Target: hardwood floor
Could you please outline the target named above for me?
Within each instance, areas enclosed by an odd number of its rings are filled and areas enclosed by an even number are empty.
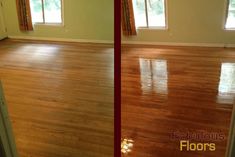
[[[235,49],[213,48],[185,47],[175,47],[137,46],[123,45],[122,50],[122,71],[121,75],[122,79],[122,138],[130,139],[134,141],[132,151],[124,156],[135,157],[224,157],[226,148],[228,132],[235,90]],[[185,147],[182,152],[180,149],[180,140],[189,140],[197,144],[200,143],[215,143],[216,147],[215,151],[198,151],[187,151]]]
[[[98,44],[86,44],[39,41],[24,41],[8,39],[0,42],[0,78],[3,84],[5,94],[16,140],[17,147],[20,157],[109,157],[113,156],[113,134],[114,130],[113,125],[113,95],[114,91],[113,84],[114,75],[113,62],[114,57],[112,45]]]

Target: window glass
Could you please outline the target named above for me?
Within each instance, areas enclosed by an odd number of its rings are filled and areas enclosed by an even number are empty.
[[[133,4],[134,10],[135,21],[136,27],[145,27],[147,26],[146,17],[145,4],[145,0],[133,0]]]
[[[45,18],[45,22],[48,23],[60,23],[62,22],[61,15],[61,0],[44,0],[44,4]]]
[[[30,4],[31,12],[32,22],[35,23],[42,23],[43,21],[43,16],[42,5],[42,1],[40,0],[30,0]]]
[[[155,26],[164,27],[165,25],[165,15],[164,4],[164,0],[148,0],[147,7],[148,5],[148,18],[149,26]]]

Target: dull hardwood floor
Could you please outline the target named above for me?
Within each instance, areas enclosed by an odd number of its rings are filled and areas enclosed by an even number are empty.
[[[138,46],[122,45],[122,71],[121,75],[122,81],[122,138],[130,139],[134,141],[132,151],[124,156],[133,157],[224,157],[226,149],[228,131],[230,122],[231,112],[235,91],[235,49],[213,48],[185,47],[174,47]],[[180,140],[189,140],[195,143],[216,143],[216,151],[199,151],[186,151],[186,149],[180,152]]]
[[[13,40],[7,39],[0,42],[0,78],[2,82],[16,140],[16,143],[20,157],[109,157],[113,156],[113,134],[114,130],[113,125],[113,94],[114,89],[113,81],[114,77],[113,62],[113,46],[102,44],[86,44],[39,41],[29,41]]]

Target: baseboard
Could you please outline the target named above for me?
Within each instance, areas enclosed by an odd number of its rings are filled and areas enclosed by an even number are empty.
[[[165,46],[183,46],[200,47],[222,47],[231,48],[235,48],[235,44],[231,44],[219,43],[185,43],[169,42],[155,42],[139,41],[122,41],[122,44],[139,45],[148,45]]]
[[[122,44],[139,45],[148,45],[165,46],[184,46],[201,47],[222,47],[231,48],[235,48],[235,44],[217,43],[186,43],[168,42],[157,42],[139,41],[122,41]],[[106,40],[98,40],[80,39],[76,39],[62,38],[58,38],[40,37],[22,36],[8,36],[8,38],[13,39],[19,39],[36,40],[54,41],[72,42],[89,43],[95,43],[110,44],[114,44],[114,41]]]
[[[4,40],[9,37],[2,37],[4,38],[0,38],[0,40]]]
[[[34,40],[52,41],[57,41],[68,42],[72,42],[87,43],[94,43],[109,44],[114,44],[114,41],[106,40],[97,40],[81,39],[77,39],[61,38],[57,38],[43,37],[39,37],[23,36],[8,36],[8,38],[13,39],[19,39]]]
[[[235,48],[235,44],[225,44],[224,48],[225,47],[230,48]]]

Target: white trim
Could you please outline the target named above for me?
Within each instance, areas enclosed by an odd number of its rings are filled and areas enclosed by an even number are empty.
[[[169,42],[156,42],[140,41],[122,41],[122,44],[139,45],[148,45],[165,46],[187,46],[204,47],[222,47],[231,48],[235,48],[235,44],[231,44],[219,43],[185,43]]]
[[[1,126],[0,133],[0,141],[2,145],[6,156],[4,157],[18,157],[18,153],[16,147],[14,135],[12,129],[10,118],[8,113],[8,109],[6,104],[2,87],[1,82],[0,83],[0,102],[1,100],[0,107],[0,128]]]
[[[164,26],[152,26],[148,27],[138,27],[137,30],[168,30],[168,28]]]
[[[230,48],[235,48],[235,44],[225,44],[224,48],[225,47]]]
[[[46,26],[59,27],[64,27],[64,24],[60,23],[33,23],[34,27],[37,26],[35,27],[40,26]]]
[[[235,28],[225,28],[225,31],[235,31]]]
[[[8,38],[13,39],[20,39],[35,40],[41,40],[45,41],[43,40],[50,41],[56,41],[71,42],[89,43],[95,43],[110,44],[114,44],[114,41],[108,40],[98,40],[82,39],[77,39],[61,38],[55,38],[45,37],[41,37],[25,36],[8,36]]]
[[[3,5],[2,7],[3,3],[3,2],[4,1],[0,0],[1,5],[2,4],[0,7],[0,23],[2,23],[2,26],[0,26],[1,27],[3,28],[0,28],[1,30],[0,29],[1,33],[0,35],[1,37],[0,38],[3,39],[8,36],[7,35],[6,23],[5,20],[6,22],[5,18],[4,11]]]
[[[169,29],[168,22],[169,22],[168,19],[169,21],[168,16],[168,0],[165,0],[164,2],[165,8],[164,6],[165,18],[165,30],[168,30]]]
[[[222,12],[224,12],[222,24],[223,24],[222,29],[225,31],[235,31],[235,27],[230,28],[226,28],[226,26],[229,10],[230,0],[225,0],[224,5],[224,11]]]
[[[61,0],[61,10],[62,8],[61,13],[62,26],[65,26],[64,17],[64,3],[65,5],[64,0]]]
[[[229,2],[228,1],[230,0],[226,0],[224,1],[224,5],[223,8],[224,6],[223,12],[222,25],[222,30],[226,30],[225,31],[227,30],[225,26],[227,21],[228,8]]]

